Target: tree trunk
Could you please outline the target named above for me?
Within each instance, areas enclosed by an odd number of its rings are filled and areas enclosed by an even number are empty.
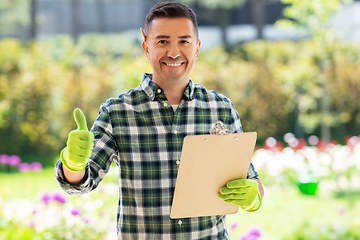
[[[29,39],[27,39],[31,42],[35,40],[37,31],[36,17],[37,9],[37,0],[31,0],[30,3],[30,24]]]
[[[219,26],[221,30],[221,36],[222,44],[226,47],[230,46],[229,45],[227,35],[227,28],[231,21],[231,11],[226,9],[219,9],[218,12],[218,20]]]
[[[75,44],[78,42],[79,32],[80,29],[79,24],[78,10],[79,0],[71,0],[72,25],[72,37]]]
[[[327,80],[325,74],[321,74],[323,75],[323,85],[322,83],[323,94],[321,98],[321,136],[326,143],[328,143],[331,139],[331,134],[330,127],[328,123],[327,118],[329,114],[330,110],[330,103],[329,94],[327,88]]]
[[[255,26],[257,30],[257,39],[263,39],[263,30],[262,32],[263,27],[265,24],[266,16],[265,5],[264,0],[250,0],[251,10],[252,21]]]
[[[294,134],[296,138],[304,138],[304,133],[302,128],[299,122],[299,113],[300,113],[299,109],[300,93],[299,95],[298,90],[296,90],[295,93],[295,101],[297,104],[294,111],[295,116],[294,127]]]
[[[331,50],[329,50],[325,41],[323,40],[322,50],[323,54],[323,58],[320,63],[320,74],[321,86],[323,90],[323,94],[320,101],[321,107],[320,105],[321,111],[321,136],[326,143],[328,143],[331,139],[331,132],[328,118],[330,114],[330,98],[328,88],[328,78],[326,74],[327,70],[331,69],[330,59],[329,55],[328,55]]]
[[[106,17],[106,13],[104,0],[97,0],[96,5],[97,3],[97,9],[96,7],[98,22],[98,29],[99,33],[105,33],[107,32]]]

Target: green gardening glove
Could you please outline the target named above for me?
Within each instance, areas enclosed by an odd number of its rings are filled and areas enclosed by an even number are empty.
[[[245,210],[251,212],[255,211],[259,209],[261,205],[261,197],[259,193],[257,181],[249,179],[239,179],[233,180],[228,182],[226,186],[221,188],[218,197],[228,203],[230,203],[240,207]]]
[[[61,152],[60,157],[62,162],[67,169],[74,172],[79,172],[83,170],[86,166],[89,159],[92,153],[94,134],[87,129],[86,119],[82,111],[78,108],[76,108],[73,113],[77,126],[78,126],[77,130],[71,131],[68,136],[67,146]]]

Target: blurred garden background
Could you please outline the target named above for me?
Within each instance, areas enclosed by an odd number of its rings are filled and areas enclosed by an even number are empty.
[[[229,97],[240,115],[244,131],[258,131],[258,141],[252,160],[265,187],[265,196],[261,210],[254,213],[239,212],[226,218],[232,239],[360,239],[360,18],[360,2],[336,0],[242,0],[224,1],[184,0],[197,14],[203,48],[192,75],[194,81]],[[139,30],[150,7],[158,1],[142,0],[0,0],[0,239],[115,239],[116,211],[118,198],[117,171],[115,164],[98,189],[87,195],[71,197],[60,191],[53,174],[53,166],[66,142],[68,132],[76,128],[72,115],[73,108],[80,107],[87,117],[89,128],[97,116],[100,104],[110,97],[115,97],[140,83],[143,72],[151,72],[151,68],[141,49],[141,35]]]

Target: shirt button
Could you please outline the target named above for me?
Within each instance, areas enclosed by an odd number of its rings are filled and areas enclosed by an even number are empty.
[[[161,89],[158,89],[157,92],[160,93],[161,93]]]
[[[177,165],[180,165],[180,161],[178,159],[176,162]]]
[[[162,104],[164,105],[162,106],[167,107],[168,104],[166,102]]]
[[[181,219],[180,221],[179,219],[178,224],[181,225],[182,223]]]
[[[177,135],[178,131],[177,133],[177,130],[174,130],[174,134]]]

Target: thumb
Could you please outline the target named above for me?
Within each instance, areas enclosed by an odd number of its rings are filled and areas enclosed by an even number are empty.
[[[82,109],[76,108],[73,113],[75,121],[78,127],[78,130],[84,130],[88,131],[86,120],[86,119],[82,111],[80,110]]]

